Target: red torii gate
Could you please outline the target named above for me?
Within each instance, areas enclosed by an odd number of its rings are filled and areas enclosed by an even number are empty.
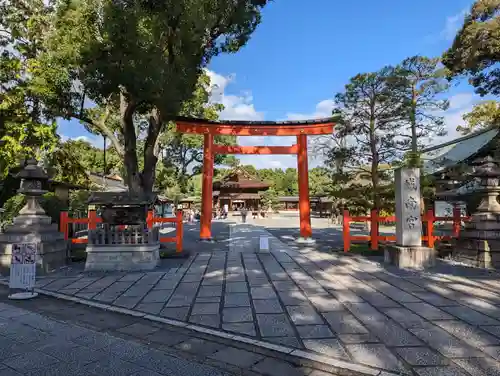
[[[334,123],[332,118],[301,121],[210,121],[202,119],[180,117],[176,119],[177,130],[183,133],[204,134],[204,146],[202,192],[202,209],[200,225],[200,240],[211,240],[211,229],[213,198],[212,186],[213,182],[214,154],[256,154],[260,155],[279,154],[297,154],[298,169],[300,228],[300,237],[307,239],[312,237],[310,214],[310,201],[309,196],[308,173],[307,135],[327,135],[333,133]],[[252,136],[297,136],[297,144],[289,146],[229,146],[214,144],[214,137],[217,135]]]

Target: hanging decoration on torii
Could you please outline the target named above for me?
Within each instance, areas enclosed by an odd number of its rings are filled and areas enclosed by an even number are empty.
[[[213,198],[212,198],[214,162],[214,154],[255,154],[259,155],[282,154],[292,154],[297,155],[297,164],[299,192],[300,238],[309,239],[312,235],[310,212],[310,205],[308,177],[307,135],[328,135],[333,133],[334,123],[332,118],[298,121],[210,121],[203,119],[177,117],[176,122],[178,132],[204,135],[204,148],[202,182],[202,209],[200,225],[200,240],[212,240],[211,229]],[[230,146],[214,144],[214,137],[218,135],[247,136],[297,136],[297,144],[289,146]]]

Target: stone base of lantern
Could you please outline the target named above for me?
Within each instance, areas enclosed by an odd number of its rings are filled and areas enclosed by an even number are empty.
[[[432,248],[420,246],[408,246],[386,245],[384,251],[384,262],[388,264],[394,265],[400,268],[405,268],[420,269],[434,266],[436,262],[436,251]]]
[[[68,243],[64,239],[64,235],[58,231],[57,225],[51,223],[51,218],[44,215],[21,215],[14,219],[14,223],[6,226],[4,232],[0,234],[0,273],[4,275],[8,275],[10,271],[10,267],[13,244],[20,243],[38,243],[37,262],[37,274],[42,275],[56,270],[66,264],[67,258]]]
[[[160,244],[153,245],[150,244],[146,245],[88,245],[86,249],[87,255],[85,266],[85,271],[131,271],[150,270],[154,269],[159,265],[160,259],[159,250]]]
[[[493,213],[475,213],[472,217],[470,222],[466,224],[466,228],[460,232],[459,238],[454,241],[452,245],[451,258],[453,260],[477,267],[500,269],[500,213]]]

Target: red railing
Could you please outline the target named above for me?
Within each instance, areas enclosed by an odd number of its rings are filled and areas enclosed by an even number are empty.
[[[351,217],[346,209],[343,213],[343,234],[344,252],[349,252],[352,241],[366,241],[370,242],[370,250],[378,250],[380,241],[396,241],[395,235],[384,236],[379,234],[379,227],[380,223],[392,222],[396,222],[396,216],[379,216],[377,210],[372,210],[369,216],[359,216]],[[469,217],[461,217],[461,212],[459,208],[453,208],[453,217],[436,217],[432,209],[428,210],[422,217],[422,222],[426,227],[426,235],[422,237],[422,241],[427,242],[427,247],[434,247],[436,241],[447,240],[458,237],[460,230],[462,220],[469,220]],[[453,222],[452,235],[441,236],[433,235],[434,229],[434,223],[438,221]],[[370,235],[350,235],[350,226],[352,222],[370,222]]]
[[[95,210],[89,210],[87,218],[70,218],[68,212],[60,212],[60,222],[59,226],[60,230],[64,235],[65,239],[70,241],[74,244],[88,244],[88,237],[69,238],[69,234],[70,224],[87,224],[88,230],[93,230],[97,228],[97,224],[102,222],[102,218],[98,217]],[[155,223],[176,223],[176,234],[172,237],[160,237],[160,243],[166,243],[171,242],[176,243],[176,252],[178,253],[182,251],[183,247],[183,215],[181,210],[179,210],[175,217],[163,218],[165,217],[154,217],[153,211],[149,211],[146,219],[147,227],[152,228]]]

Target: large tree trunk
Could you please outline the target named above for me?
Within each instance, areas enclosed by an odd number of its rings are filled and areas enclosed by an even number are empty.
[[[162,125],[162,119],[159,111],[155,108],[153,109],[149,118],[149,127],[144,149],[144,167],[141,176],[141,180],[143,192],[150,193],[153,191],[156,174],[156,167],[158,160],[159,148],[158,139]]]
[[[137,148],[137,138],[133,121],[133,116],[135,107],[131,100],[127,96],[123,91],[120,95],[120,109],[121,121],[124,143],[124,165],[126,172],[125,180],[130,193],[137,194],[142,194],[143,189],[139,172],[137,154],[136,152]]]

